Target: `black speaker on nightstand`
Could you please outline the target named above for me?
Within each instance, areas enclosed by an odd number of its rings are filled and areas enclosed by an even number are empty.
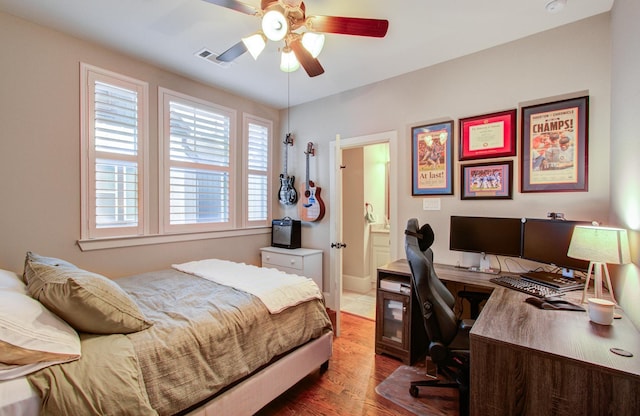
[[[301,221],[292,219],[289,217],[285,217],[282,219],[276,219],[272,220],[272,231],[271,246],[289,249],[301,248]]]

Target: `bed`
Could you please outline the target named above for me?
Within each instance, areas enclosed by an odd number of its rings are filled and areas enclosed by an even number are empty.
[[[9,414],[47,414],[111,414],[164,415],[253,414],[315,369],[326,370],[332,350],[332,330],[321,293],[312,294],[308,282],[296,280],[307,292],[305,297],[286,299],[286,306],[266,300],[261,295],[238,289],[243,282],[271,282],[279,273],[284,280],[301,278],[270,269],[216,260],[191,264],[192,269],[179,267],[131,276],[107,282],[108,289],[127,298],[118,320],[126,323],[125,327],[112,331],[113,324],[103,325],[114,315],[112,311],[95,322],[87,322],[92,312],[80,310],[88,300],[83,299],[73,306],[72,312],[56,309],[75,294],[58,274],[67,279],[69,274],[97,276],[67,264],[43,264],[41,256],[33,255],[37,261],[25,265],[25,274],[37,275],[44,269],[54,274],[57,286],[64,286],[64,299],[51,295],[32,278],[26,290],[30,296],[49,309],[56,317],[76,330],[80,345],[79,353],[73,343],[66,346],[60,362],[23,375],[0,382],[0,415]],[[224,277],[232,273],[230,285],[221,283],[206,273],[211,267]],[[289,298],[292,286],[279,290],[279,296]]]

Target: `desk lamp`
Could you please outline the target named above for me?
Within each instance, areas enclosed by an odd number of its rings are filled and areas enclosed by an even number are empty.
[[[596,298],[602,298],[602,269],[604,272],[609,292],[611,295],[613,302],[617,304],[613,292],[607,264],[625,264],[630,262],[630,256],[627,232],[625,229],[591,226],[576,226],[573,232],[567,255],[573,258],[590,261],[581,303],[584,303],[592,272],[594,275],[594,289]]]

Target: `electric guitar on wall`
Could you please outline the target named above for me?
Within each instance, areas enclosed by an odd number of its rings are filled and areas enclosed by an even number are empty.
[[[309,142],[307,145],[306,156],[306,182],[302,189],[302,193],[304,196],[300,205],[300,216],[302,220],[312,222],[321,220],[323,218],[325,211],[325,207],[324,203],[320,197],[320,187],[316,187],[315,183],[309,179],[309,159],[310,155],[315,155],[315,151],[313,147],[313,143]]]
[[[298,195],[294,185],[295,176],[289,176],[287,172],[288,152],[287,146],[289,145],[293,146],[293,138],[289,132],[283,142],[285,144],[284,171],[280,176],[280,186],[278,195],[280,203],[286,205],[295,205],[298,199]]]

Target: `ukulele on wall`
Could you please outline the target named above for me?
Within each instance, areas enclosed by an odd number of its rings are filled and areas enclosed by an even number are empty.
[[[309,142],[305,153],[306,157],[306,180],[302,190],[303,197],[300,206],[300,216],[303,221],[314,222],[322,219],[324,215],[325,211],[324,203],[320,197],[320,187],[316,187],[315,183],[309,179],[309,157],[315,155],[315,150],[312,142]]]
[[[285,144],[284,171],[280,176],[280,186],[278,195],[280,203],[286,205],[295,205],[298,199],[298,195],[294,185],[295,176],[289,176],[287,170],[288,154],[288,150],[287,146],[289,145],[293,146],[293,138],[290,133],[287,133],[285,140],[282,142]]]

